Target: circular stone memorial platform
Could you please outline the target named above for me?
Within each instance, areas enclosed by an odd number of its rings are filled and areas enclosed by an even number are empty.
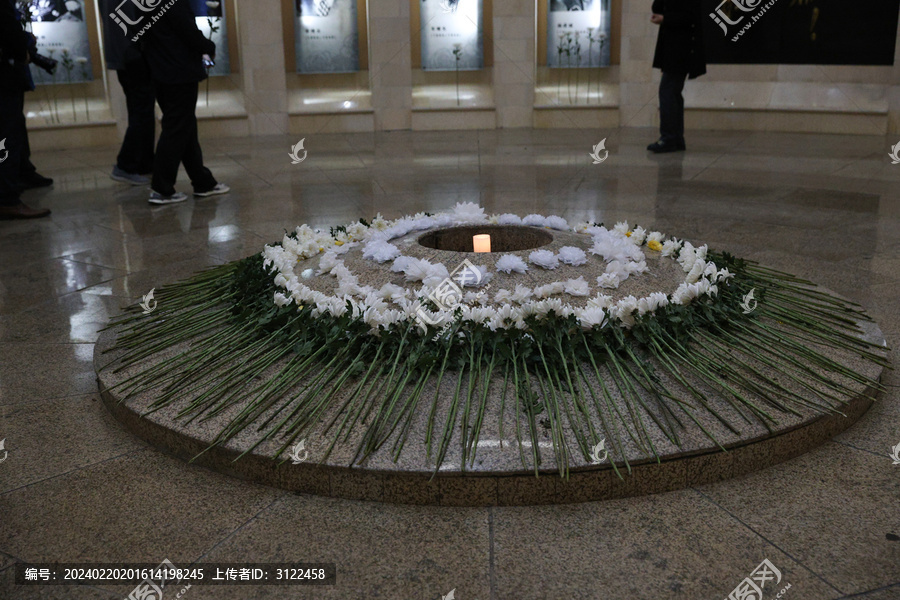
[[[458,205],[454,212],[353,224],[321,233],[302,226],[260,255],[213,269],[158,291],[154,310],[131,309],[101,335],[94,353],[103,402],[130,431],[166,452],[225,473],[290,490],[353,499],[436,505],[513,505],[580,502],[660,492],[734,477],[781,462],[823,443],[856,421],[873,402],[888,355],[882,334],[860,308],[808,282],[624,223],[608,230],[598,223],[570,226],[560,217],[488,215],[473,205]],[[492,253],[472,253],[472,236],[491,234]]]

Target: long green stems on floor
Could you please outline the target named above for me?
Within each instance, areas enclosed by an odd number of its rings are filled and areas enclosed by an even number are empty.
[[[126,374],[112,389],[123,401],[149,391],[154,397],[147,413],[174,406],[185,421],[227,420],[210,447],[226,444],[244,431],[253,431],[254,441],[241,457],[268,440],[279,440],[278,460],[297,441],[317,431],[325,438],[324,461],[338,448],[356,442],[345,454],[360,463],[391,441],[390,456],[396,462],[404,451],[425,453],[437,473],[456,442],[462,471],[474,465],[480,443],[490,436],[513,430],[522,465],[538,474],[545,462],[542,451],[549,441],[556,471],[566,478],[574,454],[590,461],[592,447],[606,439],[610,461],[617,473],[638,455],[658,458],[660,441],[679,447],[685,430],[692,426],[719,446],[709,424],[717,423],[732,433],[757,424],[773,429],[782,415],[837,412],[863,389],[882,390],[880,383],[837,359],[841,356],[889,368],[885,347],[862,340],[857,324],[869,320],[860,307],[822,292],[807,281],[723,254],[710,255],[719,268],[728,267],[736,278],[719,286],[719,296],[686,306],[670,305],[652,317],[641,317],[629,331],[609,324],[586,331],[553,312],[542,319],[528,318],[528,329],[493,330],[457,321],[446,334],[420,333],[416,324],[406,324],[374,337],[358,318],[312,318],[311,307],[276,307],[272,301],[275,289],[259,255],[202,272],[188,280],[158,290],[157,309],[148,315],[134,307],[115,320],[117,359],[105,368]],[[754,288],[759,308],[744,315],[742,299]],[[422,445],[410,447],[410,434],[419,423],[424,429]],[[485,430],[488,423],[497,423],[499,432]]]

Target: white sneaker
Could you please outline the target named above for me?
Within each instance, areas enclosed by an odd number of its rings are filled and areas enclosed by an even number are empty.
[[[150,204],[163,205],[183,202],[187,200],[187,195],[181,192],[176,192],[172,195],[166,196],[158,192],[151,190],[149,201]]]
[[[230,187],[227,185],[222,183],[218,183],[213,189],[206,192],[194,192],[194,197],[209,197],[211,196],[225,194],[230,192]]]

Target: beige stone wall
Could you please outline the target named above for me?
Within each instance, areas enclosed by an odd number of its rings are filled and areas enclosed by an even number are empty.
[[[595,105],[561,106],[548,94],[536,99],[536,30],[538,15],[536,0],[493,0],[492,19],[484,25],[493,49],[493,64],[478,75],[466,75],[465,90],[477,98],[466,108],[444,98],[432,104],[422,86],[426,78],[411,69],[411,0],[368,0],[368,71],[329,86],[334,76],[321,76],[300,90],[294,82],[297,76],[286,73],[285,47],[291,44],[283,20],[293,13],[282,0],[238,1],[236,25],[238,44],[235,75],[214,80],[212,102],[197,107],[205,135],[268,135],[299,132],[541,127],[633,127],[658,125],[658,73],[651,66],[658,28],[649,21],[649,0],[622,1],[620,14],[620,64],[600,74],[604,95]],[[685,93],[689,129],[735,129],[884,134],[900,133],[900,41],[895,67],[754,65],[713,65],[706,76],[688,83]],[[35,120],[36,139],[50,138],[39,130],[55,131],[55,147],[78,146],[86,139],[107,140],[111,129],[124,123],[123,101],[114,76],[106,81],[105,110],[97,110],[93,128],[106,128],[103,135],[82,135],[83,126],[58,127]],[[432,73],[428,77],[452,90],[451,80]]]

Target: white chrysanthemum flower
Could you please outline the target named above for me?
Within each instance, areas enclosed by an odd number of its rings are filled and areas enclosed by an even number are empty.
[[[401,286],[390,283],[386,283],[377,292],[382,299],[395,301],[406,296],[407,290]]]
[[[649,297],[643,297],[639,299],[638,298],[637,307],[638,314],[642,316],[648,313],[652,312],[651,301]]]
[[[577,233],[587,233],[592,226],[592,224],[586,221],[580,221],[573,226],[573,230]]]
[[[598,294],[593,297],[587,301],[587,306],[596,307],[605,309],[609,308],[613,304],[611,295]]]
[[[587,296],[590,291],[589,283],[582,277],[577,278],[579,279],[569,279],[565,284],[564,289],[564,293],[573,296]]]
[[[662,256],[666,257],[670,257],[674,255],[680,251],[683,242],[673,238],[664,242],[663,247],[661,252]]]
[[[361,240],[367,233],[369,228],[361,223],[357,222],[346,226],[347,233],[350,238],[355,241]]]
[[[671,296],[671,303],[683,305],[688,305],[697,297],[698,291],[692,284],[682,283]]]
[[[627,296],[619,301],[616,305],[615,309],[615,313],[618,320],[621,321],[626,328],[631,328],[635,323],[634,313],[638,310],[638,300],[633,296]]]
[[[693,266],[684,281],[690,284],[698,281],[702,275],[706,266],[704,262],[698,260],[693,263]]]
[[[483,221],[485,218],[485,214],[484,209],[477,204],[472,202],[464,202],[456,204],[453,210],[453,216],[460,221]]]
[[[525,286],[521,285],[517,285],[511,297],[512,301],[520,305],[526,303],[532,297],[533,293],[531,289]]]
[[[730,273],[727,268],[722,268],[724,269],[718,271],[716,275],[716,283],[720,282],[727,281],[733,278],[734,274]]]
[[[390,227],[391,221],[386,220],[382,217],[381,213],[377,213],[376,217],[372,221],[370,224],[373,229],[379,231],[383,231]]]
[[[391,267],[391,271],[397,273],[404,272],[411,262],[417,259],[407,256],[400,256],[394,260]]]
[[[630,230],[629,225],[627,221],[623,222],[617,222],[613,230],[617,233],[621,234],[622,236],[626,236]]]
[[[556,230],[564,231],[568,231],[569,227],[567,222],[564,218],[557,216],[549,216],[545,218],[544,226]]]
[[[685,242],[678,256],[677,260],[682,266],[684,272],[688,273],[693,269],[694,265],[697,261],[697,257],[695,249],[690,242]]]
[[[490,282],[494,275],[489,272],[486,267],[475,265],[467,265],[463,270],[457,273],[455,279],[462,287],[480,287]]]
[[[329,248],[329,252],[339,256],[347,253],[353,248],[360,244],[357,242],[349,242],[340,246],[336,246],[330,249]]]
[[[274,295],[274,302],[277,306],[282,307],[291,304],[292,299],[283,294],[277,291]]]
[[[548,298],[553,295],[563,293],[565,290],[565,284],[562,282],[555,282],[534,288],[533,293],[534,297],[539,298]]]
[[[654,231],[647,234],[646,240],[648,243],[652,241],[658,243],[662,243],[664,236],[660,231]]]
[[[527,265],[521,257],[511,254],[505,254],[498,259],[495,266],[497,270],[501,272],[510,273],[514,271],[518,273],[525,273],[528,269]]]
[[[645,261],[636,262],[630,261],[625,264],[623,269],[625,273],[629,275],[634,274],[642,274],[650,271]]]
[[[544,227],[546,222],[546,218],[544,216],[536,214],[530,214],[522,219],[522,223],[527,226]]]
[[[494,298],[494,303],[506,303],[511,302],[512,297],[512,293],[507,289],[500,289],[495,293]]]
[[[648,296],[650,305],[650,311],[653,312],[660,308],[666,307],[669,303],[669,300],[665,293],[659,292],[653,292]]]
[[[558,252],[559,260],[567,264],[574,266],[580,266],[586,263],[587,261],[586,253],[580,248],[569,246],[565,246],[560,248]]]
[[[428,261],[424,259],[419,259],[410,257],[405,263],[403,270],[405,275],[406,281],[422,281],[432,274],[432,264]]]
[[[708,245],[704,244],[704,245],[696,249],[697,260],[705,261],[707,256],[708,249]]]
[[[563,315],[563,304],[561,300],[557,298],[553,298],[549,299],[546,299],[533,303],[533,314],[543,317],[547,316],[552,311],[558,315]]]
[[[588,306],[580,309],[576,309],[575,314],[583,328],[588,329],[598,326],[603,326],[607,319],[606,312],[602,308],[595,306]]]
[[[547,250],[536,250],[529,254],[529,261],[543,268],[552,270],[558,266],[559,261],[558,256],[551,251]]]
[[[319,261],[319,268],[316,274],[321,275],[331,272],[339,264],[343,264],[343,261],[339,260],[334,252],[325,252],[321,257]]]
[[[509,213],[504,214],[498,216],[497,223],[500,225],[522,225],[522,218],[517,215]]]
[[[338,285],[334,291],[337,296],[352,296],[360,294],[358,283],[352,279],[340,279]]]
[[[605,273],[597,278],[597,283],[601,288],[614,289],[618,289],[620,282],[619,277],[615,274]]]
[[[273,282],[275,286],[281,288],[285,288],[287,284],[287,279],[284,274],[280,273],[274,277]]]
[[[613,260],[606,265],[605,273],[614,275],[619,276],[623,276],[628,274],[626,267],[626,263],[620,260]]]
[[[642,245],[646,239],[647,234],[646,230],[642,227],[635,227],[629,239],[632,243],[638,246]]]
[[[494,315],[494,310],[489,307],[483,307],[479,306],[475,307],[467,306],[462,306],[462,315],[463,319],[469,321],[477,323],[484,323],[490,320]]]
[[[471,293],[474,297],[474,298],[471,302],[478,305],[487,306],[490,302],[490,296],[487,290],[482,290],[475,292],[468,292],[466,295],[467,299]]]
[[[398,258],[402,252],[394,245],[386,241],[380,240],[374,240],[368,242],[365,246],[362,254],[363,258],[377,262],[382,263]]]

